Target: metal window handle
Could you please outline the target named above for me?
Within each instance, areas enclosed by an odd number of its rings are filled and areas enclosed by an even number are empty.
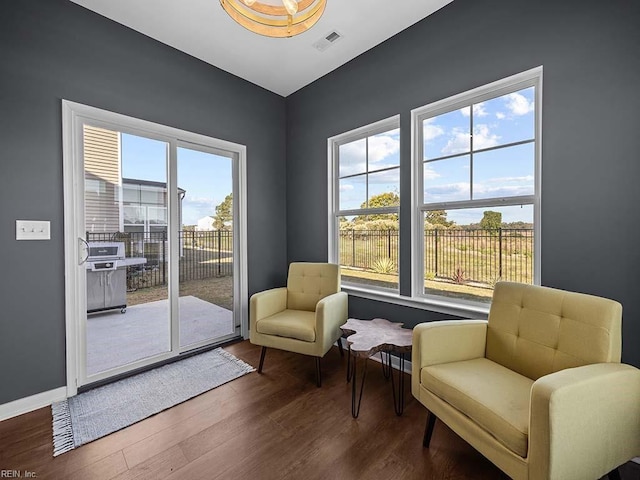
[[[86,256],[77,264],[79,265],[83,265],[88,259],[90,255],[88,242],[84,239],[80,237],[78,237],[78,239],[79,243],[84,244],[86,251]]]

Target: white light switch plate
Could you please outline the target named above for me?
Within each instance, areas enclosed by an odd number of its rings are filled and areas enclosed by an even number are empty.
[[[16,220],[16,240],[50,240],[50,221],[19,220]]]

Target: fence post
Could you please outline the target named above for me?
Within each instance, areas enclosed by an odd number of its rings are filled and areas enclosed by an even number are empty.
[[[388,245],[388,258],[390,259],[392,258],[391,251],[391,229],[388,229],[387,233]]]
[[[166,231],[163,231],[162,234],[162,281],[163,279],[162,285],[166,284]]]
[[[438,231],[437,227],[434,231],[434,260],[435,266],[434,271],[435,269],[434,276],[437,277],[438,275]]]
[[[221,274],[221,233],[222,233],[220,229],[217,230],[218,256],[218,276],[222,275]]]
[[[498,228],[499,238],[499,278],[502,278],[502,268],[503,270],[502,263],[502,228]]]
[[[355,230],[352,229],[351,231],[352,239],[352,259],[351,266],[354,267],[355,267]]]

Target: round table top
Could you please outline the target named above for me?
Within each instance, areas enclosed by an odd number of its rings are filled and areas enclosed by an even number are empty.
[[[402,328],[403,323],[391,322],[385,319],[377,318],[370,320],[361,320],[349,318],[347,322],[340,327],[345,334],[349,335],[346,339],[350,347],[352,354],[361,357],[369,357],[381,351],[393,351],[399,353],[406,353],[411,352],[412,344],[412,330],[408,329]]]

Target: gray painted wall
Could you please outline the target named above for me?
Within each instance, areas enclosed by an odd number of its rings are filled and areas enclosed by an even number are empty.
[[[286,275],[286,160],[285,99],[215,68],[69,2],[61,0],[26,0],[4,4],[0,15],[0,191],[0,258],[3,271],[0,294],[0,404],[65,385],[65,351],[63,205],[61,99],[66,99],[246,145],[248,154],[248,223],[249,293],[285,283]],[[15,219],[51,220],[51,241],[15,241]]]
[[[410,295],[410,110],[543,64],[542,284],[609,297],[623,303],[623,360],[640,367],[640,296],[638,292],[640,262],[637,184],[640,177],[640,94],[640,2],[576,0],[456,0],[445,8],[287,98],[287,209],[288,261],[327,259],[327,138],[399,113],[401,117],[401,280],[401,293]],[[428,312],[351,297],[350,315],[363,318],[384,317],[410,325],[444,317]]]

